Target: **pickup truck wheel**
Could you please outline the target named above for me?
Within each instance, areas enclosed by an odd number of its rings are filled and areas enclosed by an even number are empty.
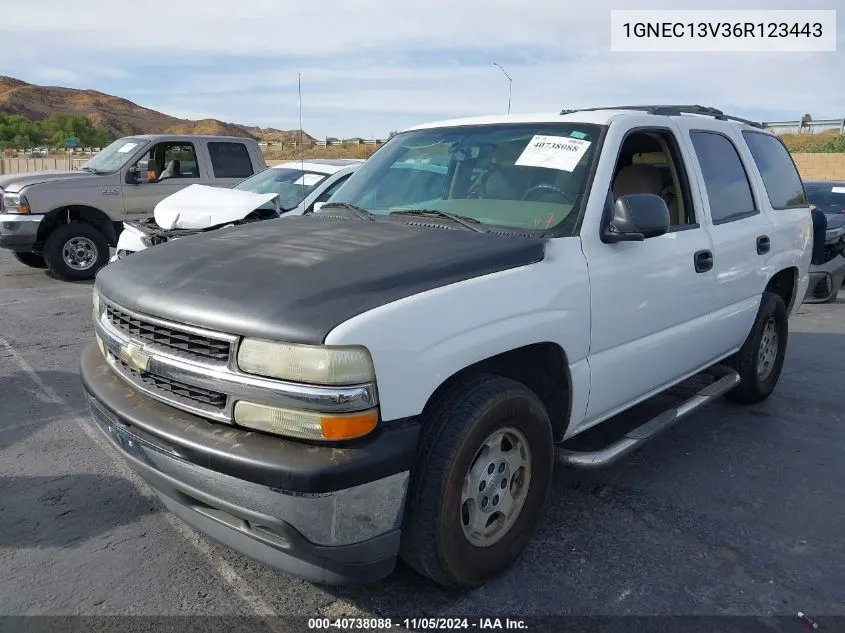
[[[554,462],[552,428],[544,406],[533,392],[518,382],[495,376],[478,376],[457,383],[423,414],[420,449],[409,492],[401,552],[402,559],[418,572],[446,586],[469,588],[481,585],[505,571],[525,548],[537,523],[549,492]]]
[[[765,291],[753,328],[740,351],[724,363],[739,372],[741,383],[726,395],[728,399],[745,404],[753,404],[765,400],[775,388],[782,369],[788,340],[788,318],[786,306],[779,295]]]
[[[93,226],[78,222],[60,226],[50,234],[45,243],[44,252],[44,258],[51,272],[63,280],[74,281],[93,278],[98,270],[108,263],[109,253],[109,245],[104,236]]]
[[[45,268],[46,264],[43,256],[32,252],[14,252],[14,257],[21,263],[27,266],[35,268]]]

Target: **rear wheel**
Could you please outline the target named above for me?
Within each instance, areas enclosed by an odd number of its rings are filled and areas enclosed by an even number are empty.
[[[765,400],[775,388],[782,369],[788,340],[788,317],[786,307],[780,295],[764,291],[761,303],[753,328],[740,351],[724,363],[739,372],[741,383],[726,395],[728,399],[745,404],[753,404]]]
[[[108,263],[109,247],[107,240],[98,229],[90,225],[77,222],[57,227],[47,238],[44,249],[44,258],[51,272],[63,280],[74,281],[93,278],[99,269]]]
[[[440,397],[423,416],[421,446],[409,493],[401,555],[404,561],[419,572],[444,585],[462,588],[479,586],[501,574],[516,560],[530,539],[548,495],[553,467],[553,439],[550,421],[543,405],[534,393],[516,381],[494,376],[480,376],[461,381]]]
[[[32,252],[14,252],[14,257],[21,263],[27,266],[35,268],[45,268],[46,264],[43,256]]]

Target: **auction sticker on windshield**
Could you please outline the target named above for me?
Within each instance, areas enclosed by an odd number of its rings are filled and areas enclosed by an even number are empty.
[[[313,186],[317,184],[322,181],[326,177],[319,175],[306,173],[293,183],[294,185],[309,186]]]
[[[839,194],[845,193],[845,187],[833,187],[831,190],[832,193],[841,193]]]
[[[128,153],[138,145],[138,143],[130,142],[126,143],[125,143],[117,150],[118,152],[119,153]]]
[[[540,135],[535,135],[528,144],[514,164],[520,166],[540,167],[572,172],[575,168],[590,146],[591,142],[568,137]]]

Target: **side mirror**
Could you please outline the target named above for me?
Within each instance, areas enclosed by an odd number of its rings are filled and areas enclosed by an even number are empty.
[[[135,184],[141,184],[154,181],[154,178],[151,179],[150,168],[153,164],[153,161],[146,159],[141,159],[135,167],[130,167],[127,171],[126,183]]]
[[[602,240],[611,243],[626,241],[641,241],[645,239],[659,236],[668,232],[670,225],[669,209],[666,203],[660,196],[653,194],[628,194],[617,199],[613,207],[613,213],[609,222],[603,232]]]

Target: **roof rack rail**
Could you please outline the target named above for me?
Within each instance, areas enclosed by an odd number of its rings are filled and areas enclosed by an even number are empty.
[[[683,114],[691,114],[711,116],[719,120],[730,120],[746,124],[755,127],[760,128],[764,127],[761,123],[738,117],[728,115],[716,108],[697,105],[636,105],[634,106],[611,106],[575,109],[567,109],[561,110],[560,114],[563,115],[578,112],[583,112],[605,110],[628,110],[641,111],[650,114],[666,116],[679,116]]]

